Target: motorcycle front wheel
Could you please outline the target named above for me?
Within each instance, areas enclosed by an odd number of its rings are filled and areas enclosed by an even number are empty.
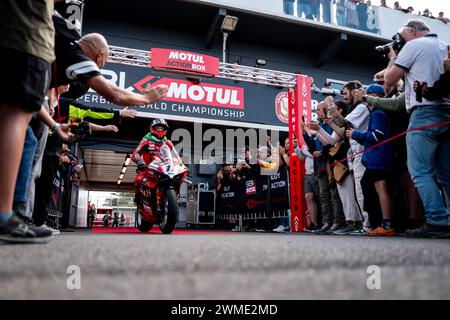
[[[178,212],[178,204],[176,191],[173,189],[165,189],[165,204],[163,209],[163,213],[162,220],[160,224],[160,229],[163,234],[170,234],[174,230],[176,223]]]

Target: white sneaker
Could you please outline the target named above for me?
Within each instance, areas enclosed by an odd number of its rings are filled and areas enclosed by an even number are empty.
[[[285,231],[285,227],[283,225],[279,225],[277,228],[273,229],[273,232],[282,233],[286,232]]]
[[[235,226],[231,231],[235,232],[239,232],[240,230],[239,226]]]
[[[59,235],[61,233],[60,230],[54,229],[49,226],[45,223],[40,227],[43,227],[51,231],[53,235]]]

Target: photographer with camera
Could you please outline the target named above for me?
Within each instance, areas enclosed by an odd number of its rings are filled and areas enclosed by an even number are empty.
[[[430,29],[422,20],[416,19],[410,21],[401,31],[401,35],[406,43],[398,55],[391,49],[388,56],[390,61],[384,77],[387,86],[392,86],[404,76],[406,84],[405,100],[406,108],[410,115],[409,129],[432,125],[450,120],[450,102],[442,100],[438,101],[431,101],[424,99],[420,102],[414,89],[414,81],[430,83],[435,83],[444,71],[443,62],[448,56],[448,45],[438,39],[436,34],[430,34]],[[448,159],[450,159],[450,125],[435,127],[423,130],[408,132],[407,137],[408,159],[408,167],[414,183],[423,202],[427,221],[426,225],[420,228],[406,231],[406,237],[445,237],[449,235],[448,219],[449,215],[443,198],[440,193],[436,176],[444,187],[446,194],[450,195],[450,165]]]

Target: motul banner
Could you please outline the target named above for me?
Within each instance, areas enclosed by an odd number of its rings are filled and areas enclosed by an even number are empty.
[[[304,186],[305,164],[294,154],[293,141],[297,137],[300,148],[304,142],[301,129],[301,123],[304,119],[306,122],[311,120],[311,80],[306,76],[297,76],[297,84],[296,88],[290,89],[288,94],[289,104],[289,121],[290,159],[290,186],[291,220],[291,232],[302,232],[306,225],[306,201],[304,195]]]
[[[216,76],[219,74],[219,59],[215,57],[179,50],[172,49],[152,48],[151,51],[151,67],[157,69],[168,69],[180,71],[185,71],[191,73],[198,73],[203,75]]]
[[[244,109],[244,89],[239,87],[227,86],[212,84],[204,84],[200,85],[192,82],[179,79],[167,78],[157,78],[154,76],[148,76],[134,84],[134,87],[142,93],[148,85],[153,86],[164,84],[168,86],[168,91],[165,101],[181,102],[193,104],[207,105],[211,106],[238,109]]]

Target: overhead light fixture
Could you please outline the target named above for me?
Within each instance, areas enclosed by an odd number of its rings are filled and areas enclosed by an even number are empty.
[[[125,174],[125,173],[127,169],[127,168],[125,165],[122,169],[121,173],[124,174]]]
[[[128,166],[131,160],[131,158],[130,154],[128,154],[125,161],[124,165],[127,166]]]
[[[227,15],[224,19],[221,26],[221,31],[224,32],[229,33],[233,32],[236,28],[237,24],[239,20],[237,17],[233,16]]]
[[[124,176],[123,172],[119,177],[119,180],[122,180]]]
[[[265,59],[259,59],[259,57],[256,61],[256,65],[261,66],[267,65],[265,64],[267,63]]]
[[[233,32],[236,28],[239,19],[237,17],[228,15],[226,16],[225,16],[222,22],[221,29],[221,30],[223,34],[223,58],[222,62],[226,63],[227,44],[227,40],[229,33]]]

